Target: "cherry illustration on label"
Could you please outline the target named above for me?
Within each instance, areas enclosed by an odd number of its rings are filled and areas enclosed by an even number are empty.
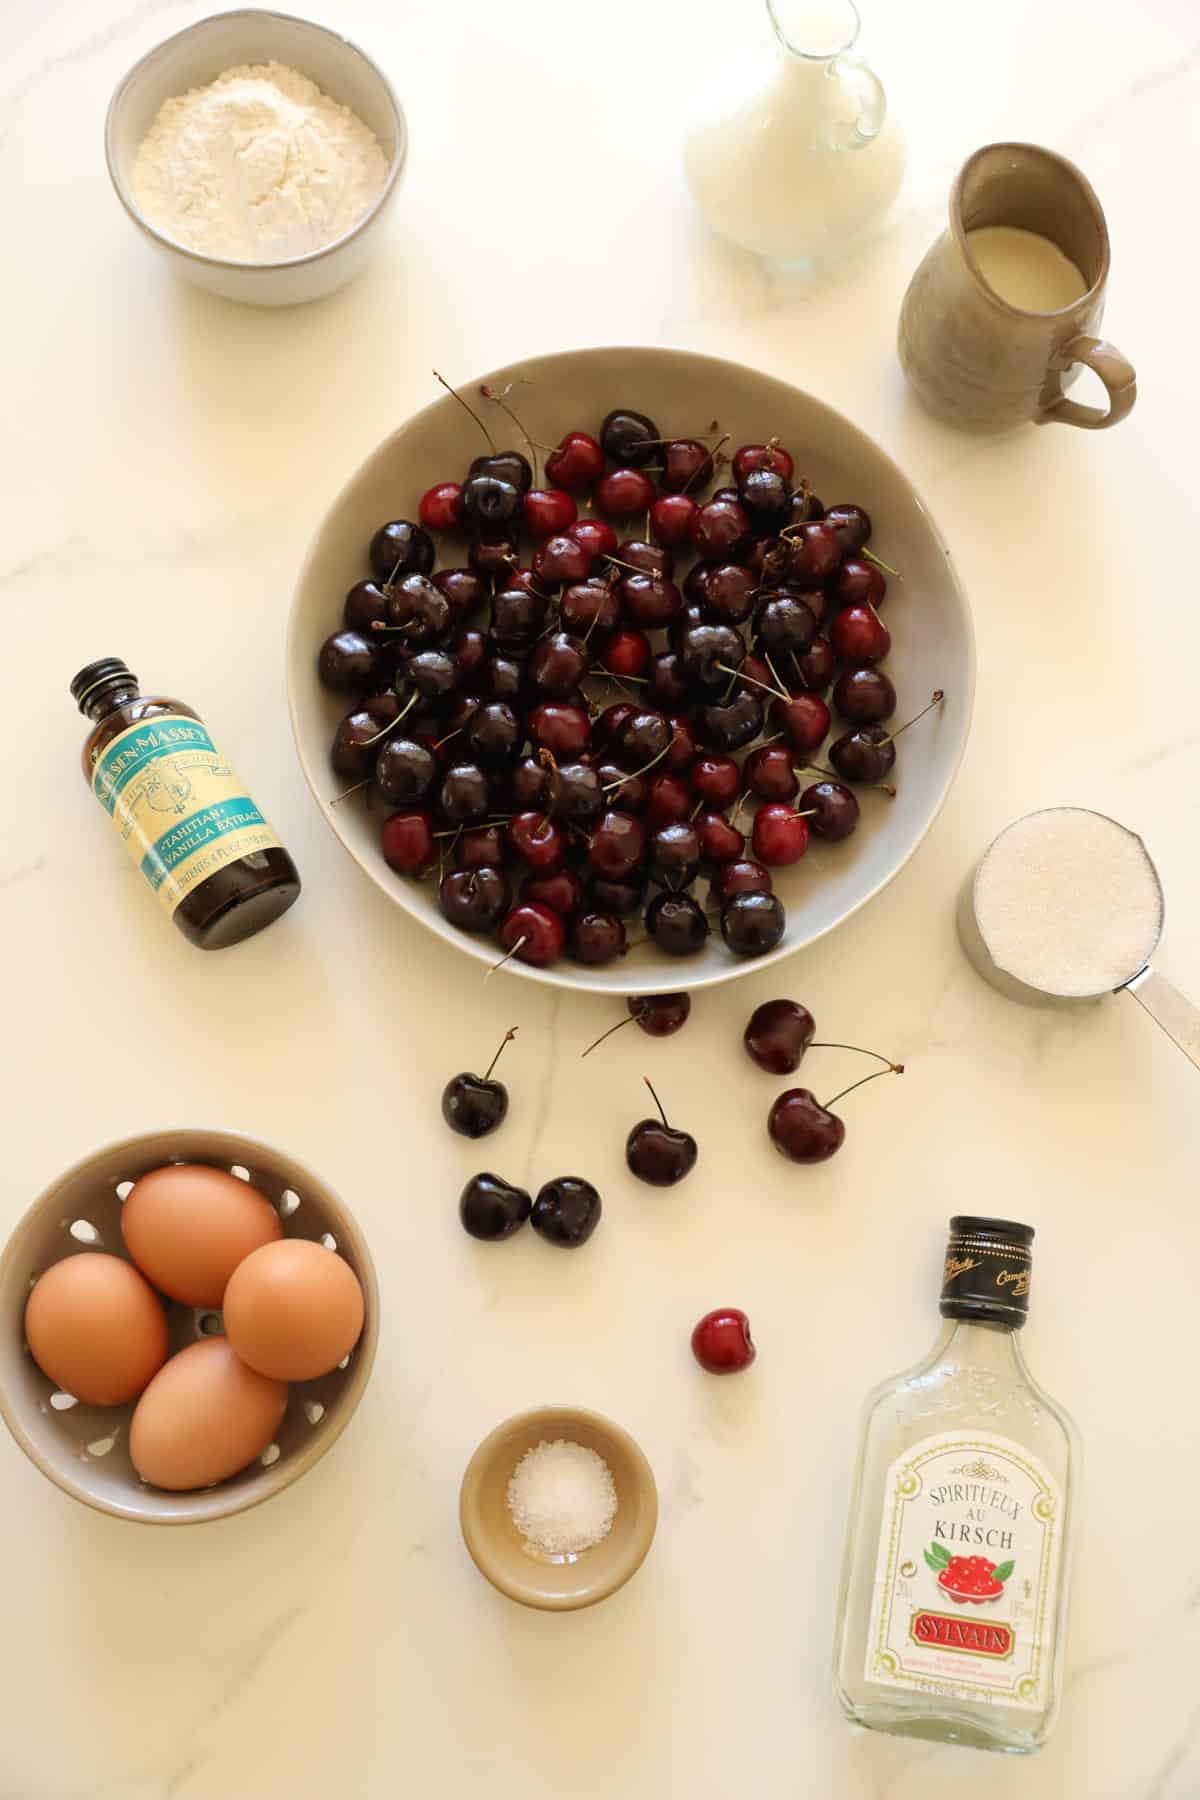
[[[998,1565],[985,1557],[952,1555],[939,1543],[934,1542],[924,1552],[924,1560],[936,1577],[938,1585],[957,1604],[983,1604],[999,1598],[1004,1593],[1004,1586],[1014,1570],[1014,1561],[1010,1559]]]

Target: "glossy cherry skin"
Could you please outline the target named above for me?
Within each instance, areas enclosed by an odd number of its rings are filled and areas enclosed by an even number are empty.
[[[692,1332],[691,1347],[695,1359],[706,1372],[716,1375],[726,1375],[741,1372],[754,1362],[757,1352],[751,1334],[748,1316],[739,1308],[721,1308],[709,1312],[700,1319]]]
[[[754,859],[741,859],[720,867],[714,872],[710,886],[711,897],[719,905],[723,905],[738,895],[746,893],[771,893],[773,885],[772,876],[764,865]]]
[[[524,668],[515,655],[508,655],[491,648],[477,678],[477,685],[481,693],[487,697],[514,703],[522,696],[524,685]]]
[[[432,815],[425,811],[396,812],[386,819],[381,830],[381,849],[385,860],[392,869],[408,875],[418,875],[431,866],[436,857]]]
[[[468,476],[487,475],[509,482],[523,494],[531,487],[533,476],[532,464],[525,455],[513,449],[505,449],[481,454],[473,459],[469,467]]]
[[[610,556],[616,551],[618,540],[616,530],[606,521],[590,518],[578,519],[567,528],[567,535],[572,537],[595,557]]]
[[[328,637],[320,648],[317,665],[319,678],[326,687],[337,692],[352,692],[363,689],[372,684],[380,674],[378,653],[374,645],[362,634],[348,630],[341,630]]]
[[[620,566],[628,565],[630,571],[658,577],[664,580],[672,580],[676,560],[670,550],[646,540],[634,538],[619,543],[613,560]]]
[[[617,914],[621,917],[631,917],[641,912],[645,898],[646,883],[644,877],[638,875],[626,880],[612,880],[593,875],[588,884],[588,898],[600,910]]]
[[[498,867],[505,861],[506,845],[503,831],[500,826],[492,825],[465,831],[455,840],[453,852],[454,866],[459,869],[467,870],[484,867]]]
[[[471,544],[468,554],[468,560],[471,570],[494,585],[503,586],[509,574],[516,570],[519,562],[518,547],[514,538],[507,532],[483,534]]]
[[[531,1225],[547,1242],[562,1248],[578,1248],[589,1239],[599,1222],[602,1211],[601,1197],[593,1185],[582,1178],[564,1176],[543,1184],[537,1194],[531,1215]]]
[[[761,734],[764,708],[754,692],[739,690],[728,699],[716,699],[701,707],[698,719],[698,728],[706,745],[721,752],[735,751],[752,742]]]
[[[686,1132],[672,1128],[660,1119],[645,1118],[630,1130],[626,1143],[626,1162],[631,1172],[639,1179],[651,1185],[666,1187],[675,1185],[691,1172],[697,1162],[698,1150],[695,1138]]]
[[[890,679],[882,670],[869,666],[856,666],[844,670],[835,683],[832,696],[834,709],[846,720],[855,724],[878,724],[892,716],[896,706],[896,691]]]
[[[551,535],[541,542],[534,553],[532,566],[534,575],[539,583],[547,589],[557,589],[561,585],[584,581],[591,572],[594,559],[589,551],[574,538],[564,532]]]
[[[523,512],[525,529],[531,537],[541,540],[565,533],[576,520],[577,512],[575,501],[569,493],[561,489],[532,489],[524,495]]]
[[[383,729],[397,717],[400,703],[395,695],[383,694],[371,698],[354,707],[338,724],[331,747],[330,760],[335,772],[354,782],[369,779],[373,772]]]
[[[867,542],[871,535],[872,523],[869,514],[861,507],[852,503],[839,503],[829,507],[825,514],[825,521],[834,532],[844,555],[851,556]]]
[[[530,868],[541,874],[554,874],[562,865],[565,858],[565,843],[562,831],[556,823],[544,814],[526,812],[516,815],[509,823],[507,829],[512,846]]]
[[[564,631],[556,631],[538,640],[530,655],[527,668],[530,687],[540,698],[564,700],[576,691],[589,666],[589,653],[581,640]]]
[[[683,610],[683,597],[677,586],[671,581],[647,574],[632,574],[624,577],[620,584],[620,592],[623,609],[629,619],[636,625],[646,630],[661,629],[669,625]]]
[[[493,530],[512,527],[520,521],[523,497],[517,485],[494,474],[479,473],[470,477],[463,486],[460,503],[463,516],[470,526],[478,529]]]
[[[702,598],[705,605],[721,620],[732,625],[738,625],[748,617],[754,608],[757,584],[750,570],[735,563],[722,563],[710,567],[705,571],[702,582]]]
[[[666,494],[677,494],[690,490],[703,490],[712,481],[714,469],[712,457],[706,445],[697,439],[673,439],[661,447],[661,462],[660,485]]]
[[[892,645],[891,634],[872,607],[858,604],[846,607],[835,615],[830,626],[829,636],[835,653],[844,660],[860,664],[875,664],[887,657]]]
[[[387,594],[384,587],[374,581],[360,581],[348,590],[343,607],[343,623],[349,631],[365,636],[375,624],[385,624],[387,620]]]
[[[626,1003],[629,1014],[646,1034],[658,1038],[674,1035],[689,1019],[691,1008],[690,995],[685,992],[630,997]]]
[[[741,777],[738,765],[729,755],[701,754],[689,770],[689,780],[694,793],[715,809],[724,809],[733,803],[741,789]]]
[[[381,745],[375,762],[375,781],[384,799],[394,806],[404,809],[419,808],[431,793],[437,776],[437,761],[427,747],[409,739],[388,737]]]
[[[766,1072],[777,1075],[789,1074],[797,1069],[815,1036],[815,1022],[808,1008],[789,999],[778,999],[761,1003],[753,1012],[745,1028],[743,1039],[746,1050],[751,1059]]]
[[[435,558],[434,543],[428,532],[411,521],[397,520],[383,525],[374,535],[370,544],[369,557],[372,573],[378,582],[387,583],[408,572],[426,574],[432,569]]]
[[[799,653],[810,645],[817,633],[817,620],[813,609],[797,595],[784,590],[768,590],[760,600],[754,615],[754,631],[762,646],[774,656],[790,651]]]
[[[601,426],[600,441],[606,455],[615,462],[638,468],[658,460],[657,453],[663,440],[655,422],[646,415],[629,409],[617,408],[607,414]]]
[[[462,484],[452,481],[437,483],[426,491],[419,504],[418,515],[422,526],[429,530],[452,530],[458,527],[462,518]]]
[[[559,617],[564,628],[580,638],[587,638],[592,631],[607,632],[616,628],[620,617],[620,605],[615,587],[606,581],[593,579],[586,582],[571,585],[564,589],[559,599]]]
[[[699,836],[693,826],[686,822],[674,822],[661,826],[651,833],[649,844],[649,857],[652,867],[657,874],[672,883],[686,886],[693,880],[699,866],[701,851]]]
[[[789,654],[782,671],[785,677],[785,684],[794,692],[803,689],[822,695],[827,691],[833,678],[836,661],[831,645],[826,637],[818,635],[804,652]],[[796,676],[797,687],[793,688],[788,672]]]
[[[685,892],[662,892],[651,902],[646,914],[647,930],[659,948],[671,955],[689,955],[702,949],[711,929],[704,912],[695,900]]]
[[[768,1133],[780,1153],[798,1163],[813,1164],[828,1160],[841,1146],[845,1138],[844,1122],[818,1103],[811,1091],[804,1088],[786,1090],[777,1098],[768,1115]]]
[[[792,580],[804,585],[821,583],[831,577],[841,561],[841,548],[834,530],[824,520],[801,525],[791,538],[791,548],[789,556],[789,575]]]
[[[532,708],[527,723],[530,737],[539,748],[544,748],[558,760],[571,760],[581,755],[588,746],[591,733],[591,724],[587,711],[579,704],[562,701],[548,701]]]
[[[462,672],[464,686],[471,690],[481,683],[489,651],[488,642],[483,632],[471,625],[457,630],[449,641],[450,652],[454,655]]]
[[[511,890],[507,877],[501,869],[485,868],[453,872],[445,876],[439,889],[439,905],[447,920],[462,929],[470,931],[491,930],[507,912],[511,903]]]
[[[562,952],[565,936],[563,922],[559,915],[548,908],[531,902],[521,901],[509,912],[499,926],[498,937],[505,951],[514,953],[516,958],[533,966],[542,967],[554,962]]]
[[[647,778],[625,771],[617,762],[605,759],[596,764],[596,774],[604,792],[605,802],[611,808],[640,815],[645,803],[647,788]]]
[[[509,765],[518,757],[525,741],[525,729],[513,707],[506,702],[492,700],[480,705],[464,727],[464,742],[471,757],[482,767],[492,769]]]
[[[683,715],[669,712],[667,716],[672,732],[671,744],[663,760],[662,768],[669,773],[685,773],[689,771],[698,753],[698,747],[692,723]]]
[[[485,1079],[472,1072],[461,1072],[450,1079],[443,1091],[441,1106],[443,1118],[455,1133],[474,1139],[487,1135],[502,1123],[508,1112],[508,1093],[503,1083],[493,1079]]]
[[[604,648],[600,658],[603,667],[615,676],[640,678],[645,675],[653,654],[649,640],[642,630],[632,627],[626,627],[614,633]]]
[[[664,755],[672,740],[672,729],[664,713],[653,709],[639,709],[623,721],[611,740],[613,755],[630,771],[641,770],[655,759]]]
[[[830,728],[831,718],[828,706],[818,695],[804,691],[787,700],[777,699],[771,704],[770,713],[771,723],[776,730],[782,732],[792,752],[807,755],[816,751],[824,740]]]
[[[699,553],[708,560],[733,559],[738,551],[748,540],[750,533],[750,520],[740,501],[714,498],[699,508],[692,520],[690,528],[691,541]]]
[[[462,684],[462,673],[454,657],[443,649],[429,648],[416,652],[405,664],[405,677],[410,686],[427,701],[443,701],[453,696]]]
[[[715,697],[729,686],[729,670],[736,670],[740,665],[745,649],[741,636],[733,627],[723,624],[701,624],[689,628],[680,639],[678,652],[684,674],[694,692]]]
[[[647,696],[657,707],[673,709],[686,704],[690,692],[678,654],[668,650],[655,655],[650,666],[647,682]]]
[[[896,756],[894,741],[883,726],[864,726],[840,737],[829,746],[828,758],[837,773],[848,780],[868,784],[882,781],[895,765]]]
[[[489,1172],[483,1172],[472,1177],[463,1188],[459,1203],[460,1222],[467,1233],[481,1241],[500,1241],[510,1236],[521,1227],[530,1216],[533,1202],[528,1192]]]
[[[743,833],[727,819],[722,812],[706,811],[699,814],[695,821],[695,827],[699,838],[702,857],[705,862],[712,864],[734,863],[743,857],[745,849],[745,838]]]
[[[794,474],[794,462],[790,453],[779,444],[745,444],[736,451],[732,460],[732,472],[736,483],[741,484],[752,471],[760,469],[773,470],[790,484]]]
[[[520,759],[508,774],[507,795],[509,805],[505,808],[514,812],[544,811],[548,803],[550,790],[550,767],[534,756],[527,756]]]
[[[449,600],[431,578],[423,574],[409,573],[388,587],[388,626],[403,628],[402,642],[408,647],[421,647],[441,639],[452,624],[454,614]]]
[[[598,876],[617,881],[625,880],[641,863],[646,847],[645,829],[639,817],[613,809],[604,814],[588,837],[588,856],[592,868]]]
[[[611,913],[585,910],[574,915],[569,922],[567,933],[567,949],[574,959],[587,966],[601,966],[624,954],[626,949],[626,933],[620,917]]]
[[[874,564],[863,559],[849,558],[842,563],[833,586],[838,605],[865,605],[877,608],[883,603],[887,589],[887,583],[882,571]]]
[[[655,483],[641,470],[630,466],[611,471],[600,480],[596,489],[595,500],[598,509],[613,518],[631,518],[647,512],[651,507],[656,496]]]
[[[760,808],[755,816],[751,837],[755,857],[770,867],[788,866],[800,860],[807,850],[809,837],[808,821],[789,805],[769,803]]]
[[[532,873],[521,883],[520,898],[543,906],[567,919],[579,906],[582,899],[582,885],[578,876],[573,870],[563,868],[547,876]]]
[[[793,799],[799,791],[799,784],[793,766],[793,751],[785,744],[769,744],[756,749],[747,757],[743,766],[743,776],[751,792],[758,797],[768,801],[783,802]]]
[[[689,495],[681,493],[666,493],[656,499],[651,508],[651,526],[660,543],[667,547],[674,548],[682,547],[690,542],[693,518],[699,509],[697,501]]]
[[[726,903],[721,912],[721,932],[727,947],[737,955],[748,957],[760,956],[775,948],[782,938],[786,927],[786,914],[781,902],[773,893],[749,892],[736,895]]]
[[[509,586],[498,593],[493,600],[490,617],[490,636],[495,644],[505,651],[518,651],[528,648],[537,638],[544,627],[548,610],[548,597],[527,589]]]
[[[603,809],[605,801],[599,772],[587,762],[558,763],[551,777],[549,806],[554,816],[579,824],[584,823],[596,817]]]
[[[800,524],[822,520],[825,514],[824,505],[817,495],[802,484],[793,493],[790,524]]]
[[[680,823],[687,819],[693,804],[691,792],[687,784],[678,774],[655,772],[646,782],[641,811],[647,823],[655,827]]]
[[[641,709],[632,702],[623,701],[614,703],[603,710],[595,721],[592,732],[593,747],[598,751],[604,751],[612,746],[623,724]]]
[[[572,493],[590,487],[604,472],[605,458],[602,446],[595,438],[581,431],[569,431],[561,438],[558,447],[546,458],[546,477],[557,487]]]
[[[801,811],[811,812],[813,816],[808,822],[813,833],[827,841],[839,841],[851,835],[858,823],[860,811],[858,800],[850,790],[839,782],[821,781],[805,789],[801,795],[798,804]]]
[[[749,472],[738,484],[739,499],[755,530],[774,535],[787,521],[790,509],[791,489],[785,478],[777,471],[760,468]]]

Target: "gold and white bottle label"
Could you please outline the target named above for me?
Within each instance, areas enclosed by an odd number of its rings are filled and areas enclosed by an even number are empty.
[[[880,1540],[868,1632],[865,1675],[870,1682],[907,1690],[1042,1711],[1050,1701],[1063,1523],[1062,1493],[1044,1466],[1023,1446],[997,1433],[959,1433],[930,1436],[910,1447],[887,1471]]]

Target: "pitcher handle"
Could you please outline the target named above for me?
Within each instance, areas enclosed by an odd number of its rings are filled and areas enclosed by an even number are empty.
[[[1050,363],[1036,418],[1036,423],[1061,422],[1089,429],[1109,428],[1124,419],[1133,408],[1137,394],[1135,369],[1110,342],[1087,335],[1079,335],[1066,342]],[[1066,400],[1061,377],[1076,362],[1086,365],[1097,373],[1108,392],[1109,402],[1107,410]]]
[[[852,123],[842,122],[834,128],[834,141],[838,149],[861,149],[873,143],[885,122],[887,108],[885,88],[861,54],[850,50],[837,55],[829,65],[828,73],[835,78],[842,79],[854,90],[859,106],[858,118]]]

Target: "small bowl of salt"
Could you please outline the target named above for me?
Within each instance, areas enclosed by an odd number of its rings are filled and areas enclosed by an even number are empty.
[[[649,1463],[635,1441],[620,1426],[592,1411],[564,1406],[544,1406],[508,1419],[485,1438],[469,1462],[460,1491],[460,1520],[466,1547],[479,1570],[501,1593],[522,1604],[543,1610],[568,1611],[592,1605],[619,1590],[641,1566],[654,1539],[658,1509],[656,1484]]]
[[[351,280],[366,262],[398,185],[407,149],[406,119],[389,81],[366,53],[332,30],[286,14],[244,9],[200,20],[155,47],[128,72],[112,95],[105,126],[106,159],[115,191],[131,221],[180,276],[226,298],[266,306],[290,305],[325,296]]]

